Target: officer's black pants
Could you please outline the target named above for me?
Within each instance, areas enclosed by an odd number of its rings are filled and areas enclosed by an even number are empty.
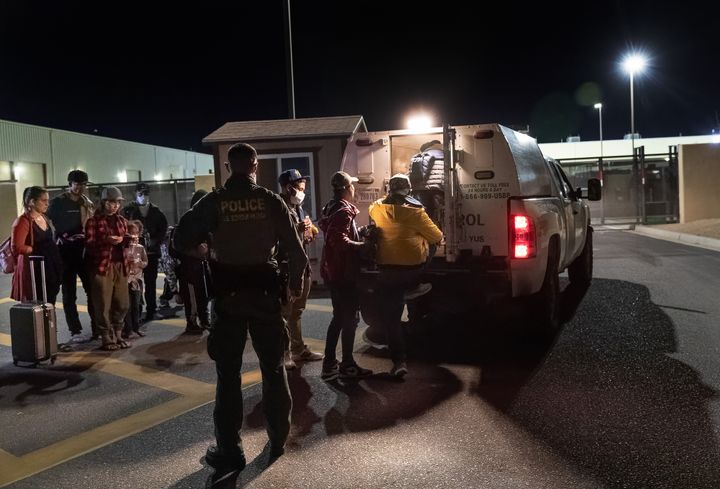
[[[87,296],[88,311],[92,311],[92,297],[87,269],[86,265],[83,259],[83,241],[65,244],[59,247],[61,258],[63,262],[63,272],[61,289],[63,298],[63,308],[68,328],[71,333],[80,333],[82,330],[82,325],[80,321],[76,302],[77,300],[77,278],[80,278],[82,284]],[[94,336],[97,332],[91,314],[91,327],[92,333]]]
[[[160,254],[148,254],[148,263],[143,272],[143,279],[145,286],[144,296],[146,305],[146,313],[148,317],[152,317],[155,313],[157,309],[156,291],[157,285],[157,279]]]
[[[226,453],[232,453],[242,447],[239,435],[243,417],[243,404],[240,373],[248,330],[259,360],[262,377],[263,409],[267,422],[267,430],[270,441],[275,447],[283,447],[288,435],[290,426],[291,397],[283,362],[283,356],[287,343],[287,332],[281,314],[281,303],[277,294],[267,294],[260,290],[249,289],[232,295],[218,295],[215,300],[213,323],[208,341],[208,353],[216,363],[217,378],[216,401],[214,412],[215,434],[218,447]]]

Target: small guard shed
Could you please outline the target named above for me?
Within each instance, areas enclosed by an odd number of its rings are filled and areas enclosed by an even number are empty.
[[[257,183],[278,193],[279,189],[277,178],[281,172],[294,168],[309,177],[306,187],[306,196],[303,207],[316,223],[322,207],[332,196],[330,181],[332,174],[340,169],[348,138],[356,132],[368,132],[362,115],[331,117],[239,122],[228,122],[202,140],[204,144],[212,147],[214,162],[215,186],[220,187],[228,176],[225,164],[229,148],[235,143],[242,142],[250,144],[257,150],[259,163],[257,178]],[[319,239],[312,243],[308,253],[311,263],[317,262],[322,250],[322,232]],[[314,279],[319,280],[319,267],[313,266]]]
[[[279,188],[277,181],[278,175],[285,170],[296,168],[303,174],[310,177],[307,183],[306,198],[303,206],[315,222],[322,205],[331,198],[330,179],[333,173],[339,170],[348,138],[356,132],[368,132],[362,115],[241,122],[228,122],[202,140],[204,144],[212,147],[214,162],[215,185],[220,187],[228,175],[224,164],[227,159],[227,152],[232,145],[239,142],[251,144],[258,152],[259,165],[258,170],[258,184],[277,192]]]

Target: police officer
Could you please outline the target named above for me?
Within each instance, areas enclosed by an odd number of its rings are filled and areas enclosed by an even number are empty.
[[[208,354],[216,362],[217,386],[214,420],[217,445],[209,447],[206,454],[207,463],[216,468],[241,470],[246,464],[239,433],[243,415],[240,372],[248,329],[259,359],[263,382],[263,403],[272,458],[282,455],[290,424],[291,399],[283,362],[283,354],[287,344],[287,334],[281,312],[281,288],[275,254],[278,241],[288,253],[290,300],[300,296],[307,259],[287,207],[279,196],[256,184],[257,154],[252,146],[240,142],[229,149],[226,166],[231,173],[223,188],[204,197],[182,217],[175,232],[174,245],[182,252],[209,260],[215,299],[214,316],[208,340]]]

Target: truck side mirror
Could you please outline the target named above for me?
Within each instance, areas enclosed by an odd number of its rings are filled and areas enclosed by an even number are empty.
[[[588,200],[593,201],[597,201],[601,200],[602,190],[600,180],[596,178],[588,179]]]

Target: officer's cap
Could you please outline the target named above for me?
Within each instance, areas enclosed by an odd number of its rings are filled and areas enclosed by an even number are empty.
[[[135,187],[135,191],[136,193],[140,192],[144,194],[149,194],[150,190],[150,188],[148,184],[143,182],[138,182]]]

